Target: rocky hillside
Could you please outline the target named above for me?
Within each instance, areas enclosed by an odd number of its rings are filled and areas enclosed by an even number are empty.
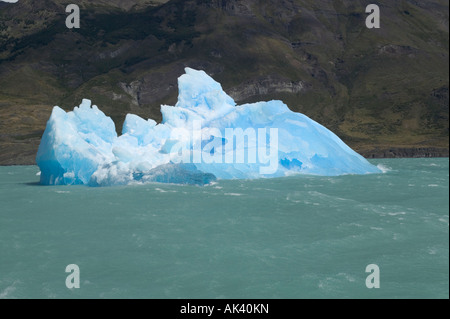
[[[59,0],[20,0],[15,4],[0,3],[0,164],[32,164],[47,120],[54,104],[69,110],[79,104],[82,98],[89,98],[116,121],[119,131],[126,113],[132,113],[161,121],[160,104],[175,104],[177,95],[177,78],[186,66],[204,70],[223,84],[224,89],[240,103],[281,98],[294,110],[305,114],[333,130],[351,146],[368,157],[401,156],[448,156],[449,73],[449,1],[381,0],[375,2],[381,7],[381,29],[367,29],[365,7],[374,1],[276,0],[181,0],[161,1],[139,0],[114,0],[70,1],[81,6],[81,28],[70,30],[65,27],[65,5],[70,2]]]

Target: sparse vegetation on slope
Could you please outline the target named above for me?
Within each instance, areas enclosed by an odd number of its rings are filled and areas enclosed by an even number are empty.
[[[419,3],[412,1],[379,1],[382,14],[382,29],[366,29],[365,1],[259,0],[81,1],[81,29],[68,30],[65,26],[65,8],[62,1],[52,0],[38,1],[22,0],[15,5],[2,3],[0,10],[0,164],[33,163],[39,140],[53,105],[59,105],[69,110],[79,104],[82,98],[90,98],[112,117],[120,130],[122,121],[128,112],[160,120],[160,104],[175,104],[177,95],[177,78],[186,66],[203,69],[223,84],[224,88],[240,103],[282,98],[294,111],[302,112],[334,131],[351,146],[367,156],[425,156],[448,155],[449,55],[448,2],[435,0]]]

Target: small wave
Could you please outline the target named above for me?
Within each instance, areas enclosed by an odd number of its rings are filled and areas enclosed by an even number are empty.
[[[160,188],[156,188],[153,190],[158,191],[161,193],[177,193],[177,191],[175,190],[165,190]]]
[[[12,285],[7,287],[6,289],[1,292],[0,293],[0,299],[3,299],[10,298],[10,294],[14,292],[16,289],[16,287],[17,281],[12,284]]]
[[[293,199],[292,200],[290,196],[288,196],[287,195],[286,200],[294,203],[302,203],[302,200]]]
[[[243,196],[243,194],[235,193],[226,193],[223,195],[228,196]]]
[[[389,213],[387,214],[391,216],[406,215],[406,212],[398,212],[396,213]]]
[[[338,276],[340,277],[344,277],[345,279],[346,280],[350,282],[354,282],[357,280],[354,277],[348,274],[344,273],[339,273]]]
[[[439,220],[439,221],[448,225],[449,225],[449,218],[450,217],[446,216],[442,218],[437,219]]]
[[[55,191],[55,193],[62,194],[68,194],[71,192],[69,191]]]
[[[382,164],[378,164],[377,167],[377,168],[381,170],[383,174],[387,173],[392,171],[392,168],[390,168]]]

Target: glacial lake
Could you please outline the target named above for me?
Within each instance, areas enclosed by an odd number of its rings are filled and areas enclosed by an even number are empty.
[[[372,164],[384,166],[385,174],[334,177],[298,176],[274,179],[221,181],[205,187],[158,184],[97,188],[81,186],[48,187],[39,185],[38,166],[0,167],[0,298],[273,298],[449,298],[449,158],[439,159],[397,159],[371,160]],[[75,264],[80,268],[80,289],[66,288],[66,265]],[[376,264],[380,271],[380,289],[368,289],[366,285],[366,266]]]

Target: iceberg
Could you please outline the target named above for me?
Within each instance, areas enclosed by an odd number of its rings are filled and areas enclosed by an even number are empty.
[[[161,105],[163,121],[159,124],[150,119],[146,120],[130,113],[126,116],[121,135],[117,135],[114,122],[86,98],[72,112],[66,112],[57,106],[54,107],[41,141],[36,159],[41,171],[40,182],[44,185],[75,185],[106,186],[156,182],[183,184],[206,185],[218,179],[246,179],[280,177],[296,174],[306,174],[328,176],[381,173],[380,170],[354,151],[332,132],[303,114],[292,112],[282,101],[273,101],[239,105],[223,91],[222,86],[203,71],[186,68],[185,73],[178,79],[179,89],[178,103],[174,106]]]

